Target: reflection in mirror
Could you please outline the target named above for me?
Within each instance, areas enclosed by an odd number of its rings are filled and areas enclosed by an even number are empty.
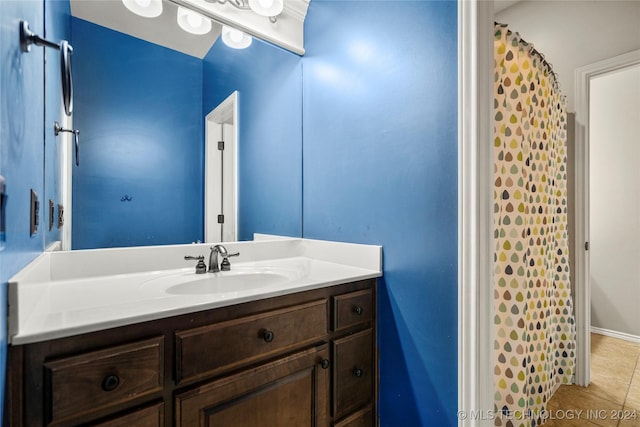
[[[77,18],[72,18],[71,26],[74,49],[74,127],[82,132],[82,164],[73,168],[72,249],[188,243],[204,239],[204,117],[232,93],[238,91],[238,210],[237,239],[251,239],[255,232],[301,236],[302,73],[300,57],[257,40],[246,50],[234,50],[217,41],[202,59],[144,41]]]
[[[59,248],[65,230],[60,219],[64,217],[63,186],[66,181],[61,166],[66,160],[70,163],[72,159],[63,159],[63,145],[68,136],[59,137],[54,134],[54,123],[58,122],[67,129],[73,125],[70,121],[71,117],[66,114],[64,105],[65,91],[63,84],[63,78],[69,85],[68,89],[71,89],[71,73],[63,72],[64,56],[65,50],[57,51],[49,49],[45,49],[44,71],[45,75],[44,118],[45,129],[44,136],[44,193],[43,202],[48,208],[44,214],[45,224],[42,228],[43,242],[43,249],[54,248]],[[70,28],[69,4],[60,1],[47,1],[44,10],[46,37],[56,41],[67,40],[72,46]],[[71,52],[67,50],[66,63],[74,62],[73,55],[69,56]],[[73,95],[67,92],[70,110]]]
[[[72,43],[74,47],[74,103],[73,126],[82,132],[82,161],[80,167],[73,167],[73,190],[71,246],[75,249],[187,243],[204,240],[204,138],[205,116],[234,92],[238,91],[237,148],[237,240],[248,240],[255,232],[295,236],[301,236],[302,69],[300,57],[257,39],[245,50],[230,49],[218,40],[202,59],[170,49],[73,17],[71,21]]]

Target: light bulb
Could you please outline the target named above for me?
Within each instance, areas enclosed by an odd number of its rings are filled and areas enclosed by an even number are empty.
[[[236,49],[243,49],[251,45],[252,41],[252,37],[244,32],[238,30],[227,26],[223,26],[222,31],[221,37],[224,43],[229,47]]]
[[[156,17],[162,14],[163,9],[162,0],[122,0],[122,2],[127,9],[136,14],[143,17],[152,18]]]
[[[234,42],[239,43],[243,38],[243,33],[237,30],[233,29],[229,32],[229,36]]]
[[[283,0],[249,0],[249,5],[252,10],[256,13],[260,15],[269,17],[274,16],[278,16],[283,11],[284,5]]]
[[[196,12],[186,8],[179,6],[177,12],[177,21],[180,27],[185,31],[193,34],[200,35],[206,34],[211,30],[212,26],[211,20]]]
[[[202,17],[194,14],[191,14],[187,15],[187,20],[188,24],[192,27],[197,27],[201,25],[202,21]]]

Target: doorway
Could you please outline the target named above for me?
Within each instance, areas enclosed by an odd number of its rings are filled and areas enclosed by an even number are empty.
[[[589,167],[590,231],[591,268],[590,279],[592,292],[591,313],[591,331],[640,343],[640,286],[640,266],[637,262],[640,257],[640,248],[637,243],[640,239],[640,170],[636,167],[640,159],[640,147],[636,138],[640,133],[640,64],[592,77],[590,81],[589,106],[589,125],[590,163]]]
[[[575,279],[575,303],[577,334],[576,384],[585,386],[589,384],[591,360],[590,356],[591,330],[592,321],[591,314],[592,293],[591,274],[591,263],[589,247],[590,243],[590,158],[590,107],[589,103],[591,83],[592,79],[636,65],[640,65],[640,51],[635,51],[576,69],[576,119],[575,164],[575,232],[576,237],[575,254],[576,258]]]
[[[205,242],[225,242],[237,240],[237,158],[238,136],[238,92],[235,91],[208,114],[205,119]]]

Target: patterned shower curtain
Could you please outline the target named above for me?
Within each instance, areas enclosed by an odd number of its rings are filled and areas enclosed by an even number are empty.
[[[548,415],[546,404],[558,386],[573,382],[575,355],[575,327],[570,285],[567,221],[567,181],[566,118],[565,103],[554,74],[544,59],[533,47],[503,25],[496,24],[494,43],[495,74],[494,109],[494,173],[495,177],[494,210],[495,263],[494,268],[494,333],[496,426],[536,426],[542,424]]]

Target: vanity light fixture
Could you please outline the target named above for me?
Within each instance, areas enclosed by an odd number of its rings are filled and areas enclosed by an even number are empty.
[[[212,26],[211,20],[196,12],[183,7],[179,6],[177,12],[177,21],[179,26],[186,32],[198,35],[202,35],[207,33],[211,30]]]
[[[252,37],[249,35],[241,31],[234,28],[223,25],[221,35],[223,41],[228,47],[236,49],[242,49],[246,48],[251,45],[252,41]]]
[[[277,23],[277,16],[281,14],[284,8],[284,0],[209,0],[204,0],[210,3],[227,4],[241,10],[249,10],[259,15],[267,17],[271,23]]]
[[[252,10],[256,13],[263,16],[270,17],[278,16],[283,10],[284,4],[284,0],[249,0],[249,5]]]
[[[121,0],[127,9],[136,14],[143,17],[152,18],[157,17],[162,14],[163,9],[162,0]]]

